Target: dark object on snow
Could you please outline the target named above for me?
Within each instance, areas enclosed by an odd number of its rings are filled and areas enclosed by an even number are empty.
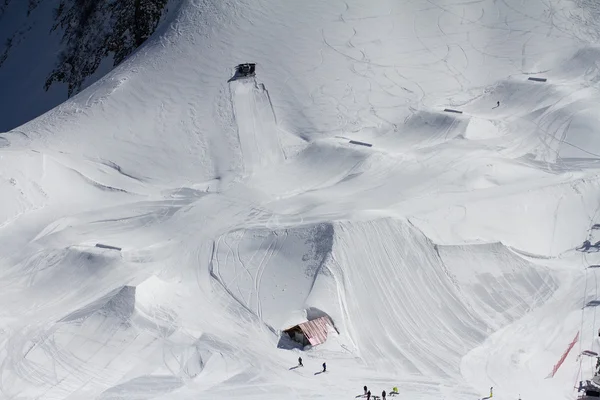
[[[122,249],[123,248],[107,245],[99,243],[98,243],[95,245],[97,248],[101,248],[114,250],[121,251]]]
[[[448,112],[462,114],[463,112],[458,110],[450,109],[447,108],[443,110],[446,112]]]
[[[367,393],[367,400],[370,400],[371,394],[370,389]]]
[[[600,300],[590,300],[584,307],[584,308],[591,307],[595,307],[600,306]]]
[[[581,246],[575,249],[578,251],[589,252],[596,252],[600,251],[600,241],[595,242],[597,243],[592,244],[589,240],[585,240]]]
[[[382,399],[385,400],[386,398],[386,393],[385,389],[382,393]]]
[[[322,364],[323,368],[323,372],[326,372],[326,363],[325,362]]]
[[[363,387],[364,391],[365,396],[366,395],[368,390],[367,386],[365,386]]]
[[[254,63],[247,63],[243,64],[239,64],[236,68],[236,74],[242,77],[251,76],[255,74],[255,68],[256,64]]]
[[[539,78],[533,77],[529,77],[528,80],[539,82],[545,82],[548,80],[545,78]]]
[[[234,76],[229,79],[228,82],[234,81],[242,78],[255,76],[255,72],[256,64],[254,63],[243,63],[245,64],[240,64],[235,67],[235,72]]]
[[[302,366],[303,368],[302,358],[300,357],[299,356],[298,361],[299,366]]]
[[[588,398],[592,398],[592,397],[596,398],[600,398],[600,392],[598,389],[594,389],[590,388],[591,389],[586,389],[585,394]]]
[[[364,142],[357,141],[353,140],[350,140],[349,143],[351,144],[360,145],[368,147],[372,147],[372,144],[371,144]]]
[[[323,316],[310,321],[305,322],[287,329],[282,332],[289,336],[294,341],[304,346],[309,345],[315,346],[326,341],[328,334],[330,328],[335,329],[334,324],[328,316]]]
[[[593,357],[596,357],[600,359],[599,354],[595,352],[590,350],[585,350],[581,352],[581,356],[582,355]],[[598,363],[597,365],[599,365]]]
[[[578,398],[582,400],[585,399],[591,400],[589,399],[595,399],[600,398],[600,392],[597,385],[598,376],[596,374],[592,380],[586,380],[585,383],[582,382],[581,381],[577,392],[584,391],[585,395]]]

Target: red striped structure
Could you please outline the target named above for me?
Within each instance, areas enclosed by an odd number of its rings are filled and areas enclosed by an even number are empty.
[[[329,327],[334,328],[333,324],[331,320],[328,316],[325,316],[309,321],[299,324],[298,326],[302,331],[304,335],[312,346],[317,345],[322,343],[326,341],[329,329]]]
[[[555,377],[554,376],[555,374],[562,364],[566,358],[568,354],[578,340],[579,338],[579,331],[578,331],[575,337],[561,357],[558,362],[553,368],[552,372],[549,374],[547,378]]]

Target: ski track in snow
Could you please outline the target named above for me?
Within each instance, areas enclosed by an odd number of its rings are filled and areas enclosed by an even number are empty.
[[[303,2],[183,0],[168,28],[156,33],[137,53],[91,87],[48,113],[0,137],[0,397],[8,399],[185,399],[356,398],[366,383],[375,395],[399,386],[401,399],[474,399],[487,396],[492,385],[497,399],[572,399],[578,380],[592,378],[594,362],[577,357],[582,350],[600,351],[595,301],[599,300],[596,273],[600,252],[576,250],[587,238],[593,246],[600,202],[598,119],[600,49],[593,44],[600,30],[586,10],[554,0],[460,2],[452,0]],[[280,338],[282,330],[325,312],[338,330],[322,345],[301,351]],[[257,76],[229,81],[231,66],[243,61],[257,62]],[[578,330],[581,338],[552,379],[546,377]],[[547,77],[547,82],[529,82],[528,77]],[[120,247],[121,251],[97,247],[97,243]],[[292,368],[301,355],[305,368]],[[350,144],[350,140],[373,144],[369,147]],[[320,374],[321,362],[327,361],[328,372]]]

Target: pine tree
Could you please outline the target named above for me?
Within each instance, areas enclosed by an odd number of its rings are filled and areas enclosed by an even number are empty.
[[[96,71],[103,59],[112,55],[113,59],[113,66],[118,65],[137,48],[144,43],[156,29],[164,12],[167,0],[61,0],[59,5],[55,11],[55,23],[52,30],[60,28],[65,30],[61,41],[66,45],[63,51],[59,56],[57,65],[47,78],[45,85],[47,91],[54,82],[62,82],[68,84],[68,97],[80,91],[85,79]],[[29,0],[35,2],[40,0]]]

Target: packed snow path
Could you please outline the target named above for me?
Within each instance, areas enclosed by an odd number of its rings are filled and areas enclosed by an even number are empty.
[[[600,32],[593,4],[552,1],[485,0],[467,3],[452,0],[309,2],[182,0],[168,29],[159,32],[129,60],[81,94],[48,113],[0,137],[0,389],[2,398],[73,399],[356,398],[366,383],[375,395],[398,385],[401,399],[473,399],[487,396],[492,385],[496,399],[572,399],[577,381],[591,377],[595,360],[577,357],[584,349],[598,351],[597,267],[600,263],[593,226],[600,223],[598,115],[600,49],[591,44]],[[322,345],[303,352],[280,339],[281,330],[323,313],[332,317],[338,331]],[[256,60],[258,76],[229,82],[232,65]],[[553,378],[546,378],[578,331],[580,339]],[[369,143],[372,147],[352,145],[351,140]],[[294,368],[299,354],[305,368]]]

